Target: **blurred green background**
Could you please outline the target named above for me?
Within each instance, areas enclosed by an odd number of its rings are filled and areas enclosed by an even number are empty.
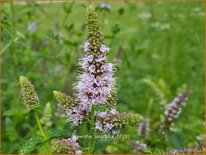
[[[168,149],[185,148],[197,143],[197,136],[204,134],[204,45],[205,41],[204,36],[204,20],[205,16],[204,9],[204,2],[141,2],[135,3],[125,2],[111,3],[106,3],[107,7],[105,10],[102,3],[93,3],[97,10],[102,31],[105,37],[106,44],[112,49],[108,56],[110,61],[117,66],[116,74],[118,89],[118,97],[117,110],[122,111],[139,113],[146,117],[149,117],[151,121],[150,137],[146,141],[139,138],[137,134],[137,127],[129,127],[122,132],[131,136],[128,141],[111,142],[107,147],[97,147],[96,153],[132,153],[130,147],[130,140],[140,140],[152,148],[161,148],[166,144]],[[17,153],[18,149],[24,142],[35,134],[37,129],[34,120],[26,112],[21,96],[18,78],[21,74],[27,76],[35,86],[36,90],[40,97],[40,101],[43,106],[49,101],[52,106],[52,115],[53,128],[69,130],[69,126],[65,118],[60,118],[55,115],[57,104],[52,93],[53,90],[59,90],[71,95],[73,92],[73,87],[76,81],[78,63],[78,59],[83,56],[82,47],[86,34],[86,18],[85,9],[89,3],[78,2],[74,3],[36,3],[31,1],[27,3],[3,3],[2,10],[2,41],[3,45],[1,54],[2,60],[2,153]],[[157,134],[161,118],[165,109],[160,105],[161,99],[158,94],[157,89],[162,94],[165,100],[169,103],[185,88],[189,89],[191,93],[186,106],[177,121],[168,141],[162,142]]]

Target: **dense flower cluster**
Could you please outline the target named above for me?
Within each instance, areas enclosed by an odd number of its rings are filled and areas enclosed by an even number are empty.
[[[30,111],[38,107],[39,107],[39,99],[37,94],[34,89],[34,87],[31,83],[26,77],[22,76],[20,76],[19,80],[21,88],[23,98],[27,109]]]
[[[72,154],[82,154],[82,151],[79,150],[79,146],[80,148],[78,141],[77,143],[77,138],[76,136],[72,136],[72,137],[67,139],[63,139],[59,140],[60,139],[54,140],[51,142],[52,150],[53,152],[57,153]]]
[[[139,141],[135,141],[134,143],[133,141],[133,146],[134,150],[141,152],[143,152],[147,149],[147,145],[145,144],[140,143]]]
[[[119,129],[124,127],[124,126],[128,124],[133,125],[142,121],[143,118],[140,115],[136,114],[127,113],[123,112],[119,112],[114,109],[112,109],[108,112],[97,112],[96,115],[97,118],[95,126],[96,130],[97,130],[101,131],[105,133],[118,134],[120,133],[120,131]]]
[[[76,90],[75,98],[74,99],[61,92],[54,91],[54,95],[59,103],[64,106],[68,115],[68,121],[74,126],[81,124],[85,117],[96,111],[96,118],[93,117],[95,120],[97,130],[107,133],[117,134],[120,132],[119,129],[124,127],[127,124],[133,125],[141,122],[143,117],[139,116],[141,115],[122,112],[118,112],[114,109],[117,99],[117,94],[115,78],[113,77],[114,71],[114,66],[110,63],[108,61],[106,56],[110,49],[111,48],[107,47],[103,41],[103,35],[99,29],[99,25],[97,20],[97,16],[93,7],[89,6],[87,11],[88,19],[87,28],[88,26],[88,32],[86,41],[84,44],[83,48],[85,55],[80,61],[80,65],[82,69],[82,74],[79,75],[77,84],[75,88]],[[95,110],[92,111],[96,105],[103,105],[107,106],[110,111],[108,112],[98,112]]]
[[[189,96],[188,92],[184,92],[180,94],[179,93],[178,97],[175,98],[174,101],[173,101],[169,104],[167,109],[165,110],[164,115],[165,116],[164,119],[164,125],[162,125],[160,129],[161,131],[164,130],[170,130],[170,128],[174,123],[174,122],[179,116],[182,111],[182,107],[186,105],[186,101],[188,100],[188,94]]]
[[[90,108],[92,105],[101,104],[105,104],[107,100],[107,97],[111,95],[112,88],[114,80],[113,75],[113,66],[110,62],[109,64],[106,57],[107,52],[109,52],[110,48],[105,45],[103,41],[103,37],[101,31],[100,33],[99,27],[93,7],[89,7],[88,10],[88,33],[87,40],[84,45],[84,47],[85,57],[81,59],[80,64],[83,70],[83,75],[82,73],[79,77],[79,81],[76,87],[77,93],[77,97],[80,102],[80,104],[87,104]]]
[[[138,134],[140,137],[147,138],[149,135],[149,119],[143,119],[145,120],[141,123],[140,124],[138,130]]]
[[[87,11],[88,13],[88,32],[87,39],[84,45],[83,49],[85,53],[85,57],[80,60],[80,64],[83,72],[78,78],[78,82],[75,88],[77,92],[74,99],[60,92],[54,91],[54,95],[57,99],[59,103],[62,103],[67,110],[68,118],[69,116],[69,121],[72,125],[76,125],[80,124],[85,117],[91,112],[92,106],[100,104],[105,104],[109,107],[112,107],[116,102],[116,97],[115,80],[113,77],[113,72],[114,68],[112,64],[107,61],[106,54],[109,52],[110,48],[105,45],[103,41],[103,36],[99,29],[99,25],[97,20],[97,16],[95,12],[93,7],[89,7]]]

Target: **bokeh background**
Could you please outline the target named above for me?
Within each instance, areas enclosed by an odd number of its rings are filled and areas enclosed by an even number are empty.
[[[168,149],[180,149],[191,146],[198,143],[198,136],[204,134],[204,47],[205,40],[204,37],[204,2],[139,2],[137,3],[125,2],[111,3],[92,3],[97,9],[102,32],[104,33],[106,44],[111,47],[111,51],[108,56],[111,63],[116,64],[117,68],[115,76],[117,77],[118,97],[117,109],[120,111],[139,113],[150,119],[150,136],[146,141],[142,140],[152,148],[161,149],[166,145]],[[37,127],[32,117],[28,115],[21,98],[20,89],[18,79],[20,75],[25,75],[32,81],[39,95],[42,107],[49,101],[52,107],[52,128],[70,130],[65,118],[58,117],[57,104],[52,93],[53,90],[59,90],[72,95],[77,74],[78,60],[83,55],[82,48],[86,34],[86,18],[85,9],[89,3],[77,2],[59,3],[38,3],[30,1],[26,3],[3,3],[2,10],[2,42],[3,46],[1,51],[2,63],[2,153],[16,153],[22,144],[36,133]],[[168,141],[163,142],[157,134],[164,108],[160,104],[162,100],[166,100],[168,104],[184,89],[190,90],[190,96],[188,101],[170,134]],[[96,153],[131,153],[131,145],[129,141],[125,141],[111,142],[106,145],[101,144],[97,149]],[[137,127],[128,127],[122,133],[130,135],[130,140],[141,140],[137,134]]]

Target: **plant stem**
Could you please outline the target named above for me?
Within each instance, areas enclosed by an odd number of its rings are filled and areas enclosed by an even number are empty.
[[[90,128],[90,138],[88,144],[88,154],[92,154],[93,153],[94,141],[94,130],[95,132],[94,127],[94,119],[95,107],[93,104],[91,112]]]
[[[35,118],[39,129],[41,134],[44,138],[45,141],[46,137],[41,124],[38,116],[36,113],[37,112],[34,112]],[[52,154],[52,153],[49,146],[48,145],[46,141],[45,145],[46,151],[47,149],[48,154]]]

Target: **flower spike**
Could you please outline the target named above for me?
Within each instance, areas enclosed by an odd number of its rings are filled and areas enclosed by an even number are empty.
[[[39,99],[37,93],[35,91],[34,87],[30,81],[25,77],[24,76],[20,76],[19,79],[20,84],[23,97],[26,107],[29,111],[33,110],[39,107]]]

